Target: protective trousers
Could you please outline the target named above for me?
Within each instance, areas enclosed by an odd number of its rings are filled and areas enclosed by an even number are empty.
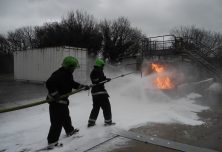
[[[108,95],[107,94],[103,94],[101,95],[97,95],[93,96],[93,110],[92,108],[90,116],[89,118],[89,122],[87,123],[91,124],[95,124],[95,122],[98,116],[100,110],[100,106],[102,108],[105,121],[105,123],[111,123],[112,121],[111,107],[110,104],[108,97]]]
[[[63,127],[66,133],[67,134],[73,131],[74,129],[73,125],[72,127],[71,117],[69,116],[69,112],[68,105],[65,104],[53,103],[49,105],[49,109],[50,117],[51,124],[47,139],[49,144],[52,143],[57,142],[61,133],[62,127]]]

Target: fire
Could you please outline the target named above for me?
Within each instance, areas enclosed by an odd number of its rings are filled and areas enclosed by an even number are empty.
[[[171,77],[165,76],[161,76],[157,77],[154,81],[154,84],[160,89],[171,89],[175,87],[175,86],[170,78]]]
[[[159,89],[163,89],[165,90],[169,89],[173,89],[175,86],[171,78],[169,77],[171,76],[167,76],[165,75],[166,71],[166,67],[160,64],[156,64],[152,63],[151,66],[152,71],[157,73],[157,77],[154,81],[155,86],[159,88]]]
[[[165,70],[164,66],[160,65],[161,64],[156,64],[152,63],[151,66],[152,70],[158,73],[161,73],[165,71]]]

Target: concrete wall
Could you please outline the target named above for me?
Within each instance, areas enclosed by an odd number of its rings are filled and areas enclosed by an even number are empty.
[[[60,67],[65,56],[73,56],[77,57],[80,63],[80,69],[77,69],[74,73],[74,79],[79,81],[81,82],[85,82],[88,80],[87,76],[88,64],[88,60],[87,51],[84,49],[75,48],[67,47],[59,47],[55,48],[52,48],[38,49],[23,51],[18,51],[14,53],[14,78],[17,80],[27,80],[32,81],[43,82],[47,80],[52,73]]]

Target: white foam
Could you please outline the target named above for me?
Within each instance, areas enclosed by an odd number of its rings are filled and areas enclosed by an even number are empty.
[[[110,95],[110,100],[112,108],[113,119],[117,124],[115,127],[126,129],[152,122],[163,123],[177,123],[191,125],[199,125],[203,123],[197,116],[197,113],[208,108],[195,103],[196,98],[200,97],[200,95],[194,93],[178,99],[172,99],[165,93],[152,87],[152,83],[146,77],[142,78],[138,75],[130,75],[130,76],[113,80],[112,82],[106,84],[106,87]],[[0,114],[0,150],[7,149],[7,152],[13,152],[21,150],[25,148],[36,149],[46,144],[47,140],[46,140],[48,131],[50,124],[47,104],[10,113]],[[92,106],[91,95],[88,96],[88,92],[86,91],[74,95],[70,97],[70,113],[74,126],[80,128],[80,133],[84,137],[72,141],[68,140],[64,142],[65,146],[57,151],[67,151],[74,148],[77,152],[83,150],[84,144],[89,146],[100,139],[109,136],[110,127],[103,127],[103,116],[101,111],[98,119],[97,124],[94,128],[88,129],[86,127],[88,119]],[[64,132],[60,135],[64,137]]]

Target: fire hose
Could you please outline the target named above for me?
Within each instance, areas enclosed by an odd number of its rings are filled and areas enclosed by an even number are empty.
[[[39,105],[53,101],[49,99],[45,100],[43,100],[27,104],[13,107],[8,108],[4,109],[0,109],[0,113],[4,113],[18,110],[27,108]],[[60,100],[62,98],[70,97],[69,96],[77,93],[82,91],[86,89],[87,88],[83,87],[79,89],[78,89],[66,94],[60,96]],[[131,72],[129,73],[124,74],[111,78],[111,80],[110,81],[118,78],[126,76],[137,72]],[[104,80],[106,81],[101,81],[101,82],[97,84],[93,84],[89,85],[89,88],[91,88],[97,85],[99,85],[109,82],[108,80]]]

